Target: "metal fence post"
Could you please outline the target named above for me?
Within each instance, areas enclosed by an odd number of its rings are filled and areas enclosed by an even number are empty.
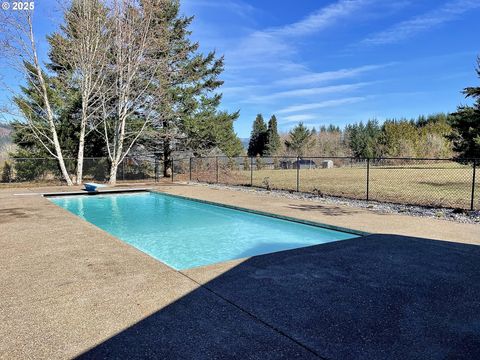
[[[367,168],[366,185],[366,200],[369,201],[369,189],[370,171],[370,158],[367,158]]]
[[[129,160],[127,159],[129,158],[125,158],[123,162],[122,160],[122,180],[125,180],[125,161]]]
[[[172,157],[172,165],[171,170],[172,172],[171,177],[173,183],[174,181],[174,160]]]
[[[251,187],[253,187],[253,157],[250,157],[250,165],[251,175],[250,173],[251,177]]]
[[[296,179],[296,191],[299,192],[299,177],[300,163],[300,159],[297,155],[297,161],[296,165],[297,163]]]
[[[155,168],[155,182],[158,182],[158,159],[155,157],[154,161],[155,165],[154,164]]]
[[[189,180],[192,181],[192,157],[190,157],[189,162]]]
[[[215,157],[216,165],[216,182],[218,185],[219,179],[219,171],[218,156]]]
[[[472,180],[471,199],[470,210],[473,211],[474,209],[475,190],[476,174],[476,159],[474,159],[473,162],[473,169]]]

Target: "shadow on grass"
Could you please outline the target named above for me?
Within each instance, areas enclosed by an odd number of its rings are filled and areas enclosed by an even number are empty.
[[[480,359],[480,247],[478,246],[391,235],[372,235],[364,237],[254,257],[213,278],[203,286],[81,355],[82,359],[106,358],[207,359],[292,359],[296,358],[357,359]],[[198,268],[182,272],[192,279],[200,279],[208,269]]]
[[[451,190],[454,194],[459,192],[458,189],[461,189],[460,192],[467,191],[467,198],[469,194],[468,191],[471,189],[472,183],[467,181],[451,181],[445,182],[423,181],[419,181],[418,184],[436,188],[445,189]]]

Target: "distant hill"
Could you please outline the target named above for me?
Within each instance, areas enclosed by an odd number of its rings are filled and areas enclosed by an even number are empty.
[[[251,139],[247,138],[240,138],[243,148],[246,150],[248,149],[249,141]]]
[[[0,148],[4,147],[3,146],[11,143],[11,134],[12,130],[9,124],[0,123]]]

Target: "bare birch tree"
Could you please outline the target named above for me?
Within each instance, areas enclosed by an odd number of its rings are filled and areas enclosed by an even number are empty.
[[[142,134],[155,115],[154,106],[157,97],[151,90],[155,80],[155,74],[158,68],[158,63],[149,56],[153,45],[159,39],[152,32],[152,8],[148,1],[140,3],[132,0],[113,1],[111,12],[111,20],[110,24],[112,40],[111,56],[109,68],[109,82],[114,86],[103,92],[102,103],[103,133],[111,165],[110,172],[110,183],[115,185],[117,178],[117,169]]]
[[[50,56],[57,66],[56,70],[68,85],[78,90],[81,98],[81,108],[78,146],[76,184],[81,184],[83,177],[83,166],[86,135],[95,128],[94,120],[100,113],[102,107],[101,96],[104,91],[107,77],[108,54],[110,43],[108,27],[107,8],[98,0],[73,0],[64,10],[64,23],[61,27],[62,33],[56,33],[50,39],[52,50]]]
[[[16,90],[6,83],[2,84],[17,101],[11,101],[19,106],[12,108],[8,110],[11,116],[22,119],[33,135],[46,150],[51,155],[56,158],[63,177],[69,186],[73,184],[67,169],[58,136],[56,116],[51,106],[51,89],[47,86],[46,76],[39,58],[32,18],[34,10],[24,10],[20,11],[2,11],[0,17],[2,25],[0,29],[0,55],[12,71],[16,71],[28,82],[32,85],[36,94],[37,101],[33,103],[22,101]],[[42,121],[36,121],[39,117]]]

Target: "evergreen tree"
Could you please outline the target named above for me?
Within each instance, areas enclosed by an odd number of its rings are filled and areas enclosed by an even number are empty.
[[[326,130],[326,131],[331,133],[340,132],[340,128],[339,127],[332,124],[330,124]]]
[[[210,52],[205,55],[199,52],[199,44],[190,40],[191,31],[188,29],[194,17],[180,16],[180,4],[178,0],[151,0],[144,2],[154,8],[152,30],[158,37],[149,56],[160,62],[156,76],[156,83],[158,87],[151,92],[162,96],[152,96],[152,101],[156,102],[156,115],[144,144],[149,150],[162,153],[165,162],[164,175],[168,175],[172,158],[172,151],[190,146],[200,146],[195,151],[199,153],[207,146],[218,146],[228,155],[238,155],[241,151],[240,143],[233,129],[233,121],[238,118],[238,113],[217,112],[221,99],[221,95],[214,92],[224,83],[218,78],[224,67],[224,58],[216,56],[215,52]],[[207,140],[203,141],[202,136],[207,136]]]
[[[285,143],[288,149],[292,150],[297,156],[303,156],[306,150],[314,144],[315,140],[311,131],[300,122],[299,124],[292,129],[289,133],[289,139]]]
[[[381,157],[383,153],[382,140],[382,131],[377,121],[375,120],[369,120],[365,125],[363,122],[347,126],[347,131],[349,139],[350,149],[355,157],[364,158],[372,158]]]
[[[272,115],[268,123],[267,136],[266,154],[271,156],[276,154],[279,149],[281,145],[281,141],[280,136],[278,133],[277,124],[277,120],[275,115]]]
[[[480,86],[476,87],[468,87],[464,89],[463,93],[468,97],[474,98],[476,100],[473,106],[459,106],[456,112],[452,114],[451,125],[453,130],[449,138],[453,143],[454,150],[458,153],[459,157],[470,158],[480,158]],[[477,62],[478,66],[476,70],[478,76],[480,79],[480,57],[478,57]]]
[[[226,156],[232,157],[241,155],[243,151],[243,147],[240,140],[233,129],[233,121],[239,116],[238,112],[232,114],[224,111],[218,112],[216,108],[217,102],[209,105],[203,103],[199,111],[188,114],[184,120],[184,131],[186,135],[186,143],[187,147],[193,150],[195,155],[200,155],[217,146]]]
[[[75,158],[78,151],[79,126],[79,122],[74,120],[79,117],[81,106],[79,99],[78,89],[67,87],[54,73],[50,76],[43,74],[48,88],[51,107],[55,117],[59,142],[66,158]],[[46,149],[44,145],[34,135],[35,127],[41,129],[47,126],[46,122],[41,113],[42,111],[43,101],[36,91],[38,85],[34,79],[29,79],[26,85],[21,87],[22,95],[13,99],[24,115],[30,119],[28,123],[16,121],[11,124],[13,130],[12,135],[13,142],[18,148],[17,152],[13,154],[16,157],[52,157],[52,153]],[[85,153],[87,157],[99,157],[104,156],[104,143],[98,133],[92,132],[90,139],[85,148]],[[31,66],[26,64],[27,68]]]
[[[6,161],[3,165],[2,174],[0,178],[1,181],[5,183],[13,181],[12,180],[12,167],[10,163],[11,162]]]
[[[253,124],[252,130],[249,143],[248,152],[248,156],[253,157],[259,155],[261,156],[265,154],[266,150],[267,140],[267,126],[265,123],[262,115],[258,114]]]

